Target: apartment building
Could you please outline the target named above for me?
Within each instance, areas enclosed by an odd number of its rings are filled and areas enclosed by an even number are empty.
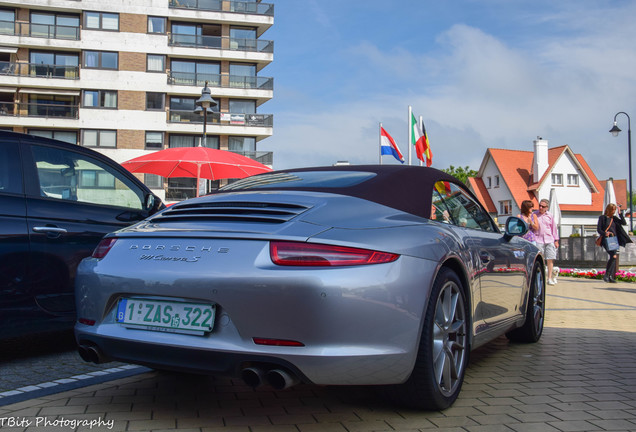
[[[273,59],[273,41],[261,38],[274,22],[273,5],[256,0],[0,0],[0,128],[63,140],[95,149],[119,162],[168,147],[195,146],[203,142],[203,116],[194,110],[206,82],[216,103],[207,116],[205,144],[209,147],[237,152],[272,166],[272,153],[256,151],[258,142],[272,135],[273,115],[261,113],[261,106],[273,97],[273,78],[260,74]],[[140,178],[167,202],[195,196],[195,179],[172,178],[167,179],[151,174],[140,174]],[[207,191],[219,187],[219,182],[206,182]]]

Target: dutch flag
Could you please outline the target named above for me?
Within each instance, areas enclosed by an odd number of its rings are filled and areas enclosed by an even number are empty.
[[[380,127],[381,149],[381,155],[393,155],[396,159],[402,163],[404,163],[404,159],[403,156],[394,140],[383,127]]]

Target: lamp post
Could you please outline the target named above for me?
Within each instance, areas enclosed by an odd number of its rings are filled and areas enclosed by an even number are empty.
[[[210,108],[218,105],[211,96],[211,92],[207,85],[209,81],[205,81],[205,85],[202,91],[201,96],[195,103],[197,106],[194,112],[197,113],[203,113],[203,132],[202,143],[199,144],[199,146],[207,147],[207,135],[206,131],[207,121],[207,115],[208,113],[212,114],[213,112]]]
[[[630,117],[627,113],[623,112],[618,112],[614,117],[614,122],[613,126],[609,131],[614,137],[618,136],[621,130],[617,125],[617,117],[619,114],[623,114],[627,117],[628,121],[628,157],[629,171],[628,169],[629,177],[629,189],[628,193],[630,214],[630,231],[634,232],[633,231],[633,219],[632,196],[632,173],[631,150],[631,122]]]

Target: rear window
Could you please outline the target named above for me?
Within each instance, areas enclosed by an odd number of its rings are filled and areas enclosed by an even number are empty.
[[[322,189],[345,188],[355,186],[375,177],[376,173],[356,171],[307,171],[305,172],[283,172],[262,174],[242,179],[221,188],[220,192],[229,191],[260,189],[283,189],[287,188],[300,189],[308,188],[315,189]]]

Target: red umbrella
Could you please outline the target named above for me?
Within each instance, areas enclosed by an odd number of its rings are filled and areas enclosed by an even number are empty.
[[[235,178],[244,178],[256,174],[271,171],[270,168],[254,160],[233,152],[198,146],[200,147],[179,147],[166,149],[132,159],[121,164],[131,172],[156,174],[165,177],[188,177],[197,179],[197,197],[198,195],[198,179],[203,178],[213,180]]]

